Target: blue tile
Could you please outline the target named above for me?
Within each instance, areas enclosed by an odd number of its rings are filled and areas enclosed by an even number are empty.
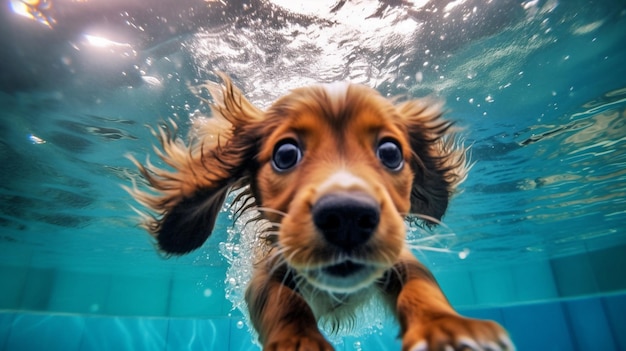
[[[55,269],[29,268],[22,293],[20,304],[21,309],[26,310],[42,311],[47,310],[51,291],[53,286],[56,273]]]
[[[11,351],[16,350],[25,350],[70,351],[79,350],[81,336],[84,328],[84,322],[82,318],[77,316],[67,316],[36,314],[16,314],[12,324],[12,327],[6,345],[6,350]]]
[[[456,307],[456,308],[464,306],[471,306],[476,304],[476,298],[470,273],[467,271],[447,271],[443,272],[436,273],[436,278],[446,296],[452,305]]]
[[[10,333],[10,331],[13,325],[14,317],[14,313],[0,313],[0,350],[6,350],[6,346]]]
[[[48,310],[52,311],[87,314],[101,312],[106,303],[108,297],[111,278],[110,274],[98,274],[82,272],[64,271],[59,271],[56,275],[53,288],[51,292],[48,304]]]
[[[539,301],[558,298],[558,293],[550,264],[548,261],[540,261],[538,262],[528,262],[516,266],[512,269],[515,286],[516,301],[521,302],[526,302]]]
[[[601,299],[595,298],[588,298],[586,299],[568,301],[564,303],[568,315],[570,320],[571,331],[577,345],[580,350],[592,350],[617,351],[616,347],[607,318],[604,312]]]
[[[211,286],[201,286],[198,282],[198,277],[173,277],[169,299],[169,308],[168,315],[176,317],[206,317],[208,316],[213,317],[224,316],[231,307],[231,303],[225,297],[225,290],[222,282],[224,274],[219,277],[214,279],[215,283]]]
[[[112,279],[106,305],[102,313],[104,313],[121,316],[166,316],[167,314],[170,289],[170,275],[155,275],[148,276],[116,276]]]
[[[551,265],[559,296],[564,297],[584,296],[594,294],[599,291],[588,254],[579,254],[555,259],[551,260]]]
[[[481,305],[495,305],[514,302],[515,300],[515,288],[511,271],[508,267],[501,267],[503,268],[498,268],[475,271],[471,273],[477,303]]]
[[[120,351],[127,350],[164,351],[166,347],[166,339],[169,320],[165,319],[106,317],[87,317],[85,320],[85,330],[81,341],[80,350],[96,351],[101,350],[105,351],[112,350]]]
[[[617,350],[626,350],[626,328],[626,294],[620,294],[622,295],[609,296],[602,299],[603,304],[608,318],[611,331],[617,345]]]
[[[623,291],[626,290],[626,275],[623,270],[614,268],[616,267],[626,267],[626,255],[623,254],[626,252],[626,245],[621,245],[589,253],[590,264],[591,264],[599,290],[604,293],[609,292]]]
[[[170,319],[167,337],[167,351],[173,351],[214,350],[232,350],[229,344],[230,330],[230,321],[227,319],[216,319],[212,320],[204,319]]]
[[[3,285],[0,291],[0,309],[18,309],[20,305],[21,297],[24,287],[28,271],[28,267],[10,267],[4,266],[0,268],[0,276]]]
[[[564,313],[563,308],[560,303],[550,303],[548,304],[525,305],[503,308],[504,324],[508,330],[519,351],[529,351],[533,350],[554,351],[575,350]]]

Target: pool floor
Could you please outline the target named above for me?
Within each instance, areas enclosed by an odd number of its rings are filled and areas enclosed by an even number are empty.
[[[242,326],[240,318],[207,319],[122,317],[32,313],[5,311],[0,313],[0,351],[33,350],[62,351],[89,350],[223,350],[243,351],[260,349],[252,341],[246,326]],[[613,351],[626,350],[626,293],[492,308],[460,310],[467,316],[497,320],[510,331],[519,351],[549,351],[594,350]],[[400,350],[400,343],[396,338],[397,330],[357,338],[345,338],[341,344],[336,345],[337,351]]]

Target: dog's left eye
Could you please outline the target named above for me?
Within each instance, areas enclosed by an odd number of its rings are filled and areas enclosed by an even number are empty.
[[[292,139],[287,139],[277,144],[274,149],[273,154],[272,160],[272,164],[275,170],[280,171],[286,171],[290,169],[299,163],[302,157],[302,151],[300,147],[296,141]]]
[[[395,140],[385,139],[379,143],[376,152],[377,156],[383,165],[387,168],[393,171],[398,171],[402,168],[404,164],[404,160],[401,148],[399,144]]]

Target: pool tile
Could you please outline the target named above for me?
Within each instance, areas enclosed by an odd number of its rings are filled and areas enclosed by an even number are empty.
[[[474,291],[473,282],[470,273],[467,271],[445,271],[443,272],[438,272],[435,276],[444,293],[452,305],[456,307],[471,306],[476,304],[476,296]]]
[[[29,268],[21,266],[2,266],[0,269],[0,277],[3,283],[2,289],[0,289],[0,309],[18,309],[21,301],[21,296],[25,288],[25,284]]]
[[[588,254],[582,254],[564,257],[551,260],[551,265],[556,285],[558,292],[561,297],[570,297],[583,296],[598,293],[598,288],[592,266]]]
[[[109,287],[111,280],[111,276],[107,274],[99,274],[82,272],[64,271],[57,272],[48,305],[48,310],[53,311],[88,314],[101,312],[106,304],[109,292]]]
[[[626,294],[621,294],[619,295],[609,296],[602,298],[602,301],[607,318],[609,322],[610,329],[615,340],[617,350],[626,350],[626,327]]]
[[[0,350],[7,350],[6,344],[10,334],[10,331],[13,325],[14,317],[14,313],[6,312],[0,314]]]
[[[80,350],[99,351],[99,350],[106,351],[112,350],[119,351],[131,351],[135,350],[150,351],[164,351],[166,347],[167,334],[169,321],[167,319],[155,318],[105,317],[86,317],[84,320],[85,328],[80,345]]]
[[[169,320],[169,326],[167,334],[167,344],[165,350],[170,351],[184,350],[188,351],[215,350],[232,350],[230,343],[230,321],[227,319],[180,319],[174,318]]]
[[[61,351],[70,351],[79,350],[81,338],[84,327],[84,322],[82,318],[77,316],[68,316],[37,314],[17,314],[13,321],[6,344],[6,350],[32,350]]]
[[[616,269],[616,267],[626,267],[626,244],[588,253],[590,262],[598,287],[599,291],[603,293],[610,292],[622,291],[626,290],[626,275],[624,269]]]
[[[550,265],[548,261],[539,261],[537,262],[527,262],[516,266],[512,268],[513,278],[515,286],[515,302],[519,302],[526,303],[535,301],[539,301],[558,298],[558,293]]]
[[[617,351],[616,345],[610,327],[609,322],[603,308],[601,299],[593,298],[585,298],[587,299],[572,300],[564,303],[569,319],[569,323],[573,337],[579,350],[590,350]]]
[[[110,289],[104,313],[122,316],[163,316],[167,315],[170,290],[170,274],[160,275],[155,274],[148,276],[116,276],[111,281]]]
[[[475,289],[477,304],[485,306],[510,303],[515,301],[515,285],[513,280],[513,276],[510,269],[505,267],[503,268],[498,268],[473,271],[472,274],[473,285]]]
[[[50,292],[53,286],[56,273],[56,270],[47,268],[34,268],[30,267],[27,273],[23,291],[21,295],[20,308],[24,310],[42,311],[47,310],[50,296]]]
[[[205,317],[224,316],[230,309],[231,303],[225,297],[225,290],[222,282],[224,276],[221,271],[219,277],[215,278],[215,282],[214,286],[203,286],[209,284],[199,284],[197,279],[186,277],[173,277],[172,282],[171,293],[169,297],[169,308],[168,315],[176,317]]]
[[[523,351],[530,350],[553,351],[575,350],[572,338],[569,331],[567,318],[560,303],[549,303],[545,304],[541,304],[513,306],[502,309],[504,320],[504,324],[508,330],[518,350]]]

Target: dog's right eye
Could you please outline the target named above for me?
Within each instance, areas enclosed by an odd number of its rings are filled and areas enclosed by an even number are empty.
[[[286,171],[292,168],[297,165],[300,161],[302,157],[302,151],[296,140],[291,139],[287,139],[282,141],[276,145],[273,152],[272,163],[274,169],[279,172]]]

